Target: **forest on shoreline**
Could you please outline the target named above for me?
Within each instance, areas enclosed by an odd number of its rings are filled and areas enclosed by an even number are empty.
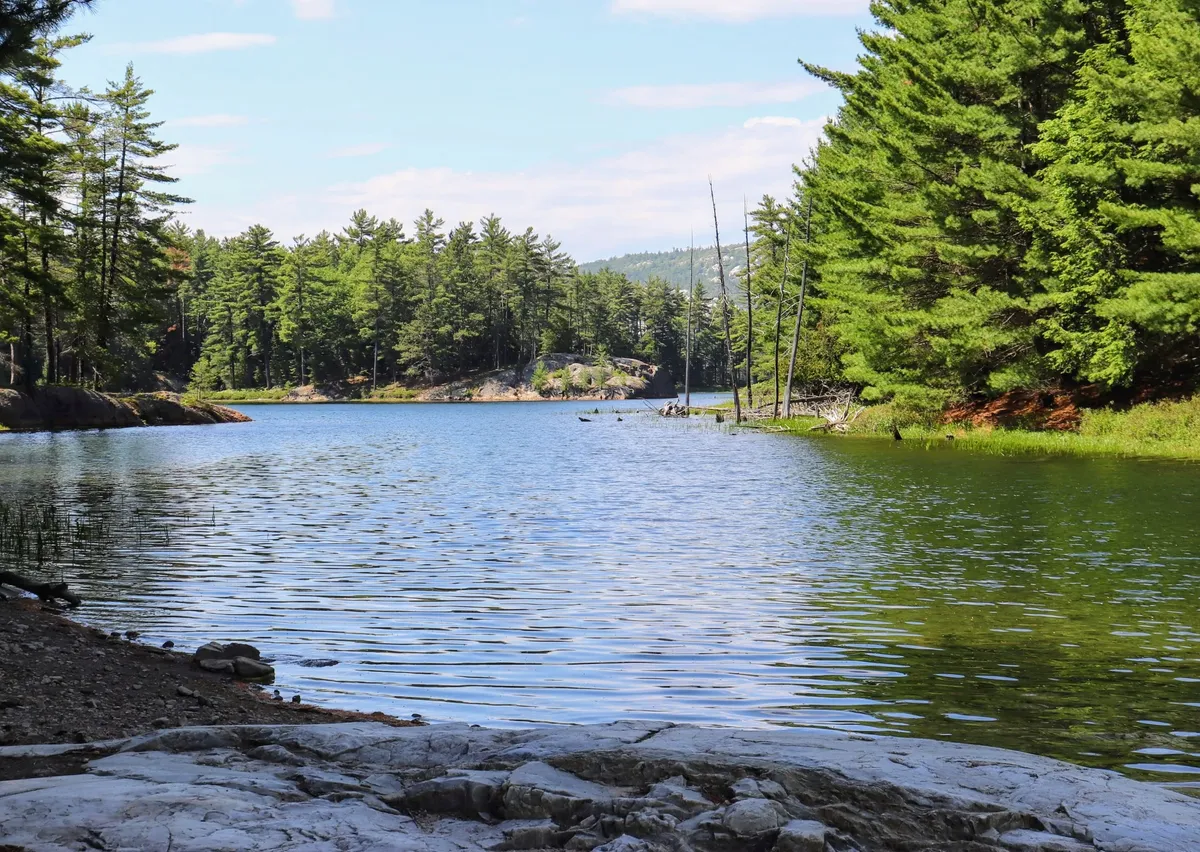
[[[0,381],[16,386],[64,383],[114,390],[152,387],[166,375],[205,393],[368,378],[372,384],[427,385],[502,366],[529,364],[548,351],[641,358],[682,375],[690,335],[694,385],[752,385],[760,406],[786,377],[792,324],[800,330],[793,376],[798,383],[854,388],[865,399],[924,417],[955,401],[1038,387],[1079,391],[1096,404],[1191,394],[1200,371],[1200,22],[1193,0],[945,0],[932,4],[875,3],[876,28],[861,34],[862,53],[855,73],[803,66],[845,98],[817,150],[796,168],[795,194],[785,200],[764,197],[742,222],[720,223],[730,234],[723,255],[745,248],[752,261],[727,276],[728,298],[704,286],[702,269],[691,294],[653,275],[643,283],[605,269],[584,273],[553,238],[507,228],[497,217],[449,226],[427,209],[409,225],[359,211],[341,231],[283,240],[262,224],[222,240],[182,226],[164,157],[172,151],[149,112],[151,92],[132,71],[97,95],[57,79],[58,55],[83,40],[54,34],[78,2],[42,0],[0,58],[4,96],[0,221]]]

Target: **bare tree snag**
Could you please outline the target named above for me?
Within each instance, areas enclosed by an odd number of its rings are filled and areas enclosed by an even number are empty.
[[[731,339],[729,302],[719,236],[719,228],[715,198],[715,191],[710,177],[710,197],[712,201],[720,285],[725,343],[729,374],[734,396],[735,420],[739,425],[742,421],[742,416],[740,398],[733,358],[733,352]]]

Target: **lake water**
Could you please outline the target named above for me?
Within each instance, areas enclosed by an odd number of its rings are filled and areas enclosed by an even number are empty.
[[[918,444],[735,432],[710,421],[664,421],[638,403],[608,404],[586,424],[577,418],[596,404],[541,404],[253,406],[253,424],[0,437],[0,493],[7,499],[54,500],[80,517],[108,518],[118,533],[105,545],[61,558],[60,572],[89,600],[80,615],[92,623],[191,648],[207,640],[247,639],[277,659],[279,688],[333,706],[486,724],[579,723],[638,717],[723,725],[802,725],[944,738],[1023,749],[1163,781],[1200,777],[1200,535],[1200,466],[1136,461],[989,457]],[[337,660],[334,667],[308,669],[299,663],[316,658]]]

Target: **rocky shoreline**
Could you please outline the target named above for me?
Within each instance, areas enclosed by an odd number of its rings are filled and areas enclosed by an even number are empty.
[[[426,726],[393,718],[327,711],[233,680],[251,674],[269,680],[269,666],[250,645],[212,643],[190,654],[140,644],[135,635],[88,629],[23,598],[0,603],[0,848],[28,852],[88,849],[257,850],[563,850],[622,852],[888,852],[919,850],[958,852],[1190,852],[1200,848],[1200,801],[1156,785],[1028,754],[962,744],[805,729],[737,730],[642,722],[506,731],[456,724]]]
[[[206,425],[210,424],[248,422],[251,418],[228,407],[183,397],[171,392],[144,393],[127,396],[114,396],[74,387],[51,387],[37,390],[31,395],[8,389],[0,389],[0,431],[26,432],[83,430],[173,425]]]
[[[109,634],[42,610],[35,601],[23,599],[0,602],[0,745],[84,743],[133,736],[160,729],[198,725],[249,724],[305,724],[370,719],[395,724],[414,724],[384,716],[330,711],[287,699],[275,701],[273,692],[232,678],[224,666],[201,667],[191,654],[140,644],[135,634]],[[48,769],[31,761],[21,771],[36,774]],[[17,771],[0,760],[0,772],[11,777]]]
[[[400,729],[373,723],[188,728],[81,746],[0,748],[0,761],[85,752],[89,761],[74,774],[0,783],[0,821],[6,842],[28,852],[86,849],[255,850],[427,850],[431,852],[556,849],[609,852],[886,852],[929,850],[948,852],[1192,852],[1200,847],[1200,802],[1147,783],[1030,755],[958,744],[797,729],[748,731],[625,721],[604,726],[493,730],[459,724]]]

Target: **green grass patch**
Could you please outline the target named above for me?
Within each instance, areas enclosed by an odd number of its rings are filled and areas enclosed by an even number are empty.
[[[367,398],[372,400],[389,401],[407,401],[417,399],[420,394],[419,390],[398,385],[390,385],[385,387],[375,389],[369,393]]]
[[[292,390],[288,388],[273,388],[261,389],[240,389],[200,392],[194,395],[189,395],[202,401],[222,403],[227,402],[252,401],[275,401],[283,399]]]
[[[1184,401],[1148,403],[1123,411],[1104,409],[1084,411],[1079,432],[1063,432],[978,428],[961,424],[939,424],[929,412],[899,410],[893,405],[871,406],[857,419],[848,435],[833,437],[891,439],[892,426],[897,425],[906,441],[949,446],[955,449],[1001,455],[1030,454],[1200,460],[1200,397]],[[797,434],[824,436],[828,433],[810,431],[823,421],[817,418],[796,418],[769,423]]]

